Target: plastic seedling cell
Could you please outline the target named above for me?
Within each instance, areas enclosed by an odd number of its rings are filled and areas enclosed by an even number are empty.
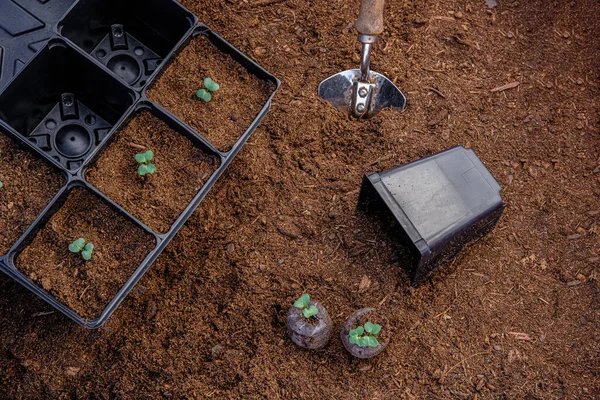
[[[136,94],[107,73],[101,70],[80,53],[71,48],[61,39],[52,39],[0,95],[0,118],[7,122],[11,127],[69,170],[76,170],[81,166],[88,156],[103,140],[136,99]]]
[[[58,25],[58,32],[89,54],[128,84],[139,89],[144,86],[163,60],[194,25],[197,19],[191,13],[172,0],[81,0],[72,8]]]
[[[45,45],[52,35],[52,28],[65,12],[76,0],[49,0],[28,1],[0,0],[0,91],[7,85],[12,77],[17,74],[30,59]]]
[[[85,319],[91,320],[96,319],[115,297],[123,285],[133,277],[135,271],[145,258],[155,247],[156,239],[153,235],[137,225],[118,209],[83,186],[77,185],[64,192],[55,203],[50,211],[20,243],[15,255],[9,262],[28,279]],[[80,247],[79,252],[73,247]]]
[[[388,223],[388,231],[394,235],[404,262],[410,270],[411,282],[416,283],[425,278],[428,274],[453,258],[463,246],[484,236],[493,228],[500,217],[505,206],[499,193],[501,188],[473,151],[459,146],[445,151],[384,172],[371,174],[364,178],[359,201],[359,209],[378,212]]]
[[[26,143],[21,142],[11,134],[0,127],[0,180],[2,184],[0,191],[0,258],[8,253],[9,249],[16,243],[19,238],[44,210],[66,181],[61,171],[38,154]]]

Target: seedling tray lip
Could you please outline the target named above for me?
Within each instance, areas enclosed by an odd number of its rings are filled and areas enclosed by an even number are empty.
[[[256,129],[269,110],[273,99],[281,85],[281,81],[261,66],[203,23],[199,23],[185,38],[180,47],[169,55],[169,58],[165,58],[162,64],[162,68],[157,70],[154,74],[150,76],[146,85],[142,93],[143,98],[155,104],[156,107],[167,113],[177,119],[191,131],[196,132],[193,128],[159,104],[150,100],[147,96],[147,93],[151,88],[160,78],[167,68],[191,41],[198,36],[203,35],[222,52],[229,54],[232,58],[243,66],[253,75],[258,79],[272,83],[275,87],[269,96],[267,100],[250,125],[234,144],[228,151],[219,151],[211,142],[211,147],[225,157],[233,156],[234,157]],[[200,132],[196,134],[202,136]]]
[[[99,67],[108,73],[124,85],[138,93],[144,92],[148,86],[153,80],[157,73],[164,69],[167,60],[169,60],[175,52],[182,47],[189,36],[194,30],[198,23],[198,17],[176,0],[170,0],[170,2],[174,4],[187,14],[186,17],[190,22],[190,27],[178,42],[173,47],[169,53],[164,58],[154,73],[148,77],[146,84],[136,87],[129,84],[112,72],[108,67],[104,65],[94,57],[89,54],[67,37],[62,35],[62,30],[64,26],[64,21],[74,8],[76,8],[81,0],[75,0],[71,6],[66,11],[59,20],[53,27],[52,31],[59,37],[68,43],[79,52],[83,54],[92,61]]]
[[[201,24],[189,32],[164,60],[160,67],[148,80],[143,92],[139,93],[105,69],[99,68],[100,73],[107,74],[132,94],[132,104],[113,126],[100,145],[90,152],[80,167],[74,170],[69,170],[28,141],[26,137],[0,119],[0,135],[3,129],[12,137],[32,151],[34,155],[40,157],[62,173],[65,183],[44,210],[12,246],[8,253],[0,258],[0,270],[80,325],[88,329],[96,329],[104,325],[120,304],[152,265],[165,248],[189,218],[228,167],[270,109],[273,98],[281,85],[281,81],[261,67],[211,30],[205,25]],[[15,258],[33,239],[37,233],[64,202],[74,187],[83,187],[106,203],[114,210],[125,217],[155,238],[156,244],[97,318],[89,320],[82,317],[23,275],[15,266]],[[142,222],[85,180],[85,171],[108,145],[117,132],[125,126],[127,120],[143,109],[149,110],[160,118],[177,126],[176,131],[191,139],[196,145],[201,144],[206,152],[219,158],[220,165],[173,224],[167,233],[157,234]],[[170,112],[147,98],[144,93],[164,68],[192,38],[201,34],[207,35],[213,44],[216,40],[221,50],[229,53],[259,79],[268,81],[274,84],[275,88],[253,121],[228,152],[218,151],[209,141]],[[77,46],[59,35],[51,38],[44,46],[50,46],[56,43],[67,46],[98,66],[96,60]],[[12,77],[0,94],[10,86],[20,73]],[[41,53],[39,52],[26,63],[21,72]]]

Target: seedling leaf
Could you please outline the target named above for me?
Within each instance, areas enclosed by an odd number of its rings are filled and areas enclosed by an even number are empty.
[[[148,164],[147,167],[147,173],[150,174],[155,173],[157,169],[156,168],[154,164]]]
[[[140,153],[142,154],[136,154],[135,156],[135,160],[139,163],[145,163],[147,162],[146,158],[146,154],[144,153]]]
[[[364,328],[367,333],[372,333],[373,325],[371,322],[368,322],[364,324]]]
[[[71,243],[68,247],[69,251],[73,253],[78,253],[82,250],[74,243]]]
[[[68,247],[69,251],[73,253],[81,253],[82,258],[87,261],[91,259],[94,246],[92,243],[86,243],[84,238],[80,238],[71,243]]]
[[[294,302],[294,307],[296,307],[302,309],[303,309],[308,306],[308,305],[310,301],[310,297],[309,295],[305,293],[299,299]]]
[[[358,346],[358,336],[350,336],[349,338],[349,342],[352,344],[357,344]]]
[[[201,89],[197,91],[196,96],[206,102],[210,102],[212,97],[210,93],[210,92],[205,89]]]
[[[379,334],[381,330],[381,326],[377,324],[373,324],[373,327],[370,333],[373,335],[375,335]]]
[[[211,78],[207,77],[204,81],[204,85],[209,92],[214,92],[220,89],[220,85],[213,81]]]
[[[379,344],[377,339],[373,336],[368,336],[364,338],[367,339],[367,345],[371,347],[377,347],[378,345]]]
[[[319,311],[317,307],[315,306],[311,306],[304,309],[303,312],[304,317],[308,319],[308,318],[312,317],[317,314],[318,314]]]
[[[0,182],[0,189],[3,188],[4,184],[3,186],[3,182]]]
[[[144,153],[145,159],[145,161],[148,162],[152,160],[154,156],[154,155],[153,151],[149,150],[148,150]]]
[[[364,331],[364,328],[362,326],[358,326],[358,327],[350,331],[350,335],[354,335],[359,336],[363,335]]]
[[[141,176],[145,176],[148,172],[148,166],[144,164],[143,164],[138,167],[138,174]]]

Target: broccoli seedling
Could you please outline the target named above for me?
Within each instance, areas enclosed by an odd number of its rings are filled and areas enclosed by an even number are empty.
[[[81,253],[82,258],[86,261],[88,261],[91,259],[94,246],[92,243],[86,243],[85,238],[79,238],[69,245],[69,251],[73,253]]]
[[[150,163],[154,156],[153,151],[149,150],[145,152],[135,155],[135,160],[140,164],[137,171],[140,176],[144,176],[148,174],[152,174],[156,172],[156,168],[154,164]]]
[[[299,299],[294,302],[294,307],[299,308],[303,310],[303,316],[308,319],[316,315],[319,311],[317,307],[313,305],[309,307],[310,300],[310,296],[307,294],[303,294]]]
[[[208,77],[204,79],[204,84],[205,88],[200,89],[196,92],[196,96],[201,99],[207,103],[211,101],[212,97],[211,93],[215,92],[220,89],[220,85],[213,81],[211,78]]]
[[[360,347],[377,347],[379,343],[376,337],[381,331],[381,326],[370,322],[366,322],[364,326],[358,326],[357,328],[350,330],[349,335],[349,342],[357,345]]]

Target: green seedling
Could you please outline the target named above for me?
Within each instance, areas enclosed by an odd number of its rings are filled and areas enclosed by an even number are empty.
[[[150,150],[146,151],[146,152],[135,155],[135,160],[140,164],[138,168],[138,173],[140,176],[144,176],[148,174],[152,174],[156,172],[156,168],[154,164],[150,163],[154,156],[153,152]]]
[[[360,347],[377,347],[379,343],[376,337],[381,331],[381,326],[370,322],[366,322],[363,326],[358,326],[357,328],[350,330],[349,335],[349,342],[357,345]]]
[[[303,310],[303,316],[308,319],[309,318],[315,316],[319,311],[317,307],[313,305],[309,307],[310,300],[310,296],[307,294],[303,294],[299,299],[294,302],[294,307],[298,308]]]
[[[79,238],[69,245],[69,251],[73,253],[81,253],[82,258],[86,261],[88,261],[91,259],[94,246],[92,243],[86,243],[85,238]]]
[[[3,186],[3,182],[0,181],[0,189],[3,188],[4,184]]]
[[[201,99],[207,103],[211,101],[212,97],[211,93],[215,92],[220,89],[220,85],[213,81],[211,78],[208,77],[204,79],[204,84],[205,88],[200,89],[196,92],[196,96]]]

